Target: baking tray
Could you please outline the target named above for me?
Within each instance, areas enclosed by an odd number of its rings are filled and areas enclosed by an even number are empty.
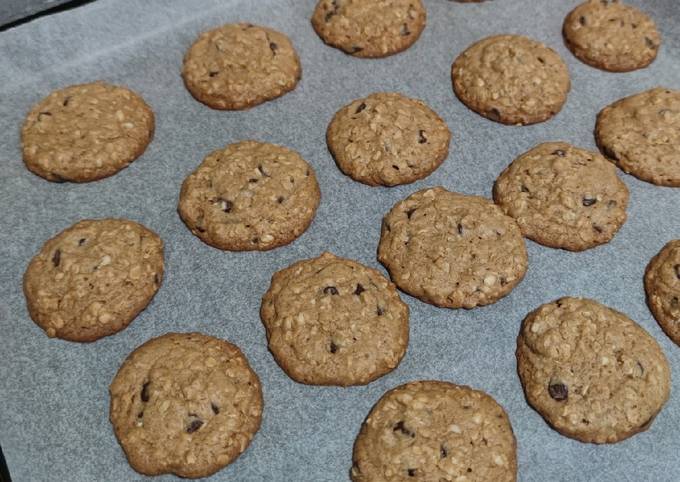
[[[77,481],[145,479],[130,468],[108,422],[108,386],[123,359],[142,342],[169,331],[199,331],[231,340],[242,348],[263,382],[265,405],[263,424],[249,449],[232,465],[214,475],[213,480],[347,481],[353,441],[368,410],[387,389],[414,379],[444,379],[486,390],[507,409],[518,440],[519,478],[524,481],[677,481],[680,473],[677,428],[680,424],[680,395],[677,388],[649,431],[615,445],[597,446],[573,441],[554,432],[525,402],[515,367],[515,341],[522,318],[536,306],[563,295],[589,296],[628,314],[660,341],[676,375],[680,372],[680,351],[662,332],[645,306],[642,278],[647,261],[671,238],[680,238],[680,189],[657,187],[621,174],[631,192],[628,221],[610,244],[577,254],[527,243],[530,261],[527,277],[508,297],[493,305],[468,311],[439,309],[403,294],[411,309],[411,339],[407,355],[395,371],[363,388],[308,387],[291,381],[269,354],[258,310],[273,271],[328,250],[375,267],[381,219],[394,203],[420,188],[437,185],[466,193],[489,196],[495,176],[515,157],[540,142],[557,139],[594,149],[593,128],[597,111],[614,100],[659,85],[680,89],[680,9],[674,0],[632,1],[654,17],[664,38],[658,58],[648,69],[626,74],[605,73],[580,63],[565,49],[561,37],[561,21],[578,0],[498,0],[475,4],[425,0],[429,22],[420,40],[404,53],[381,60],[358,60],[322,44],[309,23],[316,0],[147,0],[99,0],[77,9],[41,18],[0,33],[0,260],[0,443],[15,481],[67,480]],[[46,239],[80,219],[112,216],[134,219],[157,231],[166,243],[166,278],[154,301],[125,331],[90,345],[48,339],[28,317],[20,282],[27,263]],[[297,149],[316,169],[322,192],[321,204],[311,228],[293,244],[270,252],[230,253],[210,248],[190,233],[175,212],[181,182],[210,151],[248,137]],[[49,183],[25,170],[21,160],[18,130],[29,107],[56,87],[99,79],[124,84],[143,95],[156,112],[157,134],[143,157],[112,178],[82,185]],[[340,174],[326,148],[325,129],[335,111],[350,101],[376,91],[396,91],[424,100],[446,120],[453,134],[450,156],[435,173],[413,185],[372,189]],[[549,122],[527,127],[501,126],[470,112],[453,96],[449,70],[454,57],[475,40],[502,32],[526,34],[555,48],[568,63],[573,87],[563,111]],[[184,88],[180,74],[183,54],[200,31],[234,20],[267,25],[288,34],[300,54],[304,77],[295,92],[244,112],[216,112],[195,101]]]

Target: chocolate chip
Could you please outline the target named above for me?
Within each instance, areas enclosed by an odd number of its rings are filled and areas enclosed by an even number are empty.
[[[366,108],[366,105],[363,101],[357,108],[355,111],[355,114],[357,114],[361,112]]]
[[[338,347],[335,343],[331,341],[329,349],[330,353],[334,354],[337,352],[338,348]]]
[[[271,42],[270,41],[269,46],[274,55],[276,55],[276,52],[278,49],[279,48],[277,44],[273,42]]]
[[[558,382],[550,382],[548,389],[550,397],[557,401],[563,401],[568,399],[568,389],[566,385],[562,383]]]
[[[560,157],[564,157],[566,156],[566,152],[565,151],[561,149],[558,149],[554,151],[553,150],[552,155],[556,155]]]
[[[217,200],[221,205],[221,209],[226,213],[230,213],[233,207],[233,202],[221,198]]]
[[[142,411],[138,412],[137,417],[141,419],[142,418],[143,418],[144,413],[145,412]]]
[[[440,457],[443,459],[447,457],[448,453],[444,445],[441,445],[440,448]]]
[[[149,400],[149,388],[150,382],[146,382],[145,384],[144,382],[141,392],[141,398],[142,402],[148,402]]]
[[[323,289],[323,293],[327,295],[337,295],[340,293],[339,292],[335,286],[327,286]]]
[[[653,41],[653,40],[648,37],[645,37],[645,41],[646,45],[649,49],[653,49],[656,48],[656,44]]]
[[[399,166],[393,164],[391,167],[396,170],[399,171]]]
[[[500,121],[500,117],[501,117],[500,111],[496,108],[491,108],[491,109],[487,111],[487,117],[495,121]]]
[[[586,24],[586,18],[584,16],[580,16],[579,19],[579,23],[583,26],[587,25]]]
[[[407,218],[410,219],[415,211],[416,211],[416,208],[413,208],[406,211]]]
[[[220,413],[220,409],[219,408],[215,403],[211,403],[211,408],[214,414],[216,415]]]
[[[338,0],[333,0],[332,2],[333,10],[326,13],[325,18],[325,22],[328,22],[333,16],[337,14],[339,7]]]
[[[86,238],[80,238],[78,242],[78,246],[82,246],[86,241]]]
[[[597,202],[597,199],[595,198],[590,198],[584,197],[582,200],[582,204],[587,207],[591,206]]]
[[[378,316],[382,316],[385,312],[384,308],[378,306],[376,312]]]
[[[524,185],[522,185],[521,188],[521,192],[529,193],[530,192],[528,188]]]
[[[545,64],[545,59],[541,57],[537,57],[537,59],[541,64]]]
[[[353,294],[359,296],[362,292],[366,291],[363,286],[359,283],[356,288]]]
[[[52,258],[52,262],[54,266],[54,267],[58,267],[60,265],[61,253],[61,252],[58,248],[54,253]]]
[[[393,428],[393,431],[398,432],[396,431],[401,432],[401,433],[410,437],[415,438],[415,433],[406,427],[403,420],[401,420],[395,424]]]
[[[599,233],[603,233],[603,228],[601,228],[601,227],[597,225],[593,225],[593,229],[597,232]]]
[[[65,107],[68,106],[69,103],[71,98],[72,98],[71,96],[67,96],[64,100],[63,102],[63,106]]]
[[[255,178],[251,178],[247,181],[249,181],[249,183],[257,183],[258,181],[259,180]]]
[[[186,430],[186,432],[190,434],[198,430],[202,426],[204,422],[199,419],[197,419],[192,421],[189,425]]]
[[[674,270],[677,278],[680,279],[680,264],[676,264],[675,266],[674,264]]]
[[[219,71],[209,71],[209,77],[214,77],[218,75],[219,73]]]
[[[400,36],[407,36],[411,34],[410,29],[409,31],[408,26],[405,22],[402,26],[400,34],[402,35]]]
[[[285,198],[282,196],[278,196],[277,199],[277,203],[282,204],[284,202]]]
[[[461,223],[458,223],[457,226],[457,230],[460,236],[461,235],[463,234],[463,227]]]
[[[419,130],[419,141],[417,141],[421,144],[423,144],[427,142],[427,139],[424,134],[425,134],[425,131],[423,130]]]
[[[409,477],[415,477],[416,475],[416,469],[410,468],[407,471]]]

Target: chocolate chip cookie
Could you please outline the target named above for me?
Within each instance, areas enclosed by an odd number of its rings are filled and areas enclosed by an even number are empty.
[[[426,11],[421,0],[319,0],[311,20],[314,29],[325,43],[356,57],[372,58],[389,56],[404,50],[416,42],[426,25]]]
[[[337,112],[327,129],[327,144],[338,166],[343,172],[359,182],[374,186],[378,185],[391,186],[410,183],[428,176],[447,158],[451,134],[445,122],[423,102],[397,93],[377,93],[354,101]]]
[[[525,236],[543,245],[575,251],[585,250],[610,241],[626,220],[626,210],[629,194],[626,185],[618,178],[615,166],[598,153],[575,147],[563,142],[549,142],[538,145],[515,159],[501,174],[496,181],[493,191],[494,200],[509,215],[515,218]]]
[[[253,141],[242,141],[213,152],[207,156],[197,169],[184,180],[181,190],[178,209],[181,218],[193,233],[209,245],[220,249],[237,251],[250,250],[268,250],[290,243],[304,232],[310,224],[320,201],[320,193],[314,170],[298,153],[281,146]]]
[[[302,71],[298,56],[291,42],[284,34],[268,28],[245,23],[224,25],[201,34],[185,55],[182,73],[186,87],[196,99],[214,109],[231,110],[246,109],[281,96],[294,89],[300,80]]]
[[[170,333],[148,341],[133,351],[121,366],[110,386],[110,419],[116,436],[125,453],[130,464],[136,471],[146,475],[172,474],[187,478],[206,477],[227,466],[245,451],[260,426],[263,407],[262,389],[259,380],[239,348],[226,341],[198,333]]]
[[[581,4],[571,11],[565,19],[563,26],[563,33],[566,45],[577,58],[594,67],[613,72],[625,72],[647,67],[656,57],[661,41],[659,33],[653,20],[639,9],[622,3],[617,0],[590,0]]]
[[[624,171],[644,181],[663,186],[680,187],[680,90],[673,90],[659,87],[621,99],[605,108],[598,114],[595,135],[597,143],[601,151]]]
[[[409,336],[409,308],[401,300],[394,285],[377,271],[351,260],[337,257],[329,253],[324,253],[319,257],[298,262],[274,274],[270,287],[263,299],[260,313],[265,326],[270,349],[278,363],[289,376],[298,382],[317,385],[363,385],[395,369],[406,352]]]
[[[127,88],[102,82],[70,86],[53,92],[34,106],[27,115],[21,131],[23,160],[28,169],[39,176],[53,182],[90,182],[110,176],[126,167],[141,155],[153,138],[155,125],[153,111],[141,97]]]
[[[650,262],[646,270],[644,280],[648,306],[661,327],[676,344],[680,345],[680,240],[674,240],[667,243],[663,248]]]
[[[122,219],[82,220],[47,241],[36,256],[30,262],[23,278],[23,287],[29,313],[34,322],[44,330],[49,337],[56,337],[71,341],[90,342],[123,330],[148,305],[161,285],[164,271],[163,243],[156,233],[135,222]]]
[[[452,66],[452,81],[455,94],[467,107],[488,119],[506,124],[526,125],[545,121],[559,112],[566,101],[570,86],[569,72],[565,63],[555,51],[541,43],[524,36],[516,35],[496,35],[478,41],[457,57]]]
[[[506,412],[495,400],[484,392],[442,381],[417,381],[402,385],[385,393],[373,408],[364,422],[354,445],[351,477],[354,482],[415,480],[433,481],[479,481],[512,482],[517,479],[516,441]]]
[[[504,214],[500,208],[485,198],[450,192],[440,186],[419,191],[397,203],[383,219],[378,258],[388,270],[392,279],[400,289],[424,301],[441,307],[458,308],[472,308],[493,303],[509,293],[524,278],[528,263],[526,248],[520,229],[515,220]]]
[[[647,429],[668,399],[670,388],[670,370],[668,362],[659,345],[643,328],[623,314],[592,300],[566,297],[541,306],[524,319],[517,342],[518,371],[527,400],[552,427],[564,435],[584,442],[597,443],[615,443]]]

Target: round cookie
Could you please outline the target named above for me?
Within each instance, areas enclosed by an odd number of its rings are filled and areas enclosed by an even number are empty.
[[[126,167],[143,153],[153,137],[155,124],[153,111],[141,97],[127,88],[100,82],[70,86],[53,92],[35,105],[27,115],[21,131],[22,152],[25,165],[30,171],[47,180],[57,182],[90,182],[110,176]]]
[[[447,156],[451,134],[445,122],[423,102],[397,93],[378,93],[356,100],[339,110],[333,118],[327,129],[327,144],[339,168],[347,175],[360,182],[373,186],[381,185],[390,186],[410,183],[427,176],[440,166]]]
[[[517,341],[518,371],[528,403],[556,430],[564,435],[584,442],[597,443],[615,443],[647,429],[668,399],[670,388],[670,369],[666,358],[657,342],[643,328],[623,314],[591,300],[567,297],[541,306],[525,317]]]
[[[164,272],[163,243],[156,233],[135,222],[122,219],[82,220],[47,241],[29,264],[23,279],[23,288],[30,316],[49,336],[77,342],[90,342],[123,330],[150,302],[161,285]]]
[[[383,219],[377,259],[388,269],[392,279],[400,289],[428,303],[449,308],[472,308],[493,303],[509,293],[523,278],[527,270],[528,260],[524,239],[515,220],[504,214],[500,208],[485,198],[450,192],[440,186],[419,191],[397,203]]]
[[[494,399],[482,391],[441,381],[416,381],[399,386],[384,394],[368,415],[355,442],[353,453],[353,464],[350,475],[354,482],[415,480],[438,481],[479,481],[514,482],[517,478],[516,441],[506,412]]]
[[[521,35],[498,35],[485,38],[475,43],[458,56],[452,66],[452,81],[455,94],[470,109],[491,120],[505,124],[527,125],[545,121],[559,112],[566,101],[570,86],[569,72],[565,63],[555,51],[541,43]]]
[[[601,151],[624,171],[644,181],[663,186],[680,187],[680,90],[672,90],[659,87],[624,98],[603,109],[598,115],[595,131],[596,141]]]
[[[269,347],[277,362],[292,379],[305,384],[346,386],[366,384],[396,368],[406,352],[409,336],[409,308],[401,300],[394,285],[377,271],[351,260],[337,257],[329,253],[324,253],[317,258],[300,261],[274,274],[269,289],[263,298],[260,313],[266,329]]]
[[[313,219],[320,200],[320,191],[313,168],[294,151],[278,145],[253,141],[242,141],[213,152],[207,156],[197,169],[185,179],[182,186],[178,208],[181,218],[193,233],[209,245],[220,249],[237,251],[250,250],[268,250],[290,243],[305,231]]]
[[[233,462],[248,446],[260,426],[263,407],[262,389],[259,380],[239,348],[226,341],[198,333],[169,333],[148,341],[133,351],[121,366],[110,386],[110,419],[116,436],[131,466],[137,471],[146,475],[174,474],[186,478],[196,478],[209,476]]]
[[[563,35],[567,46],[578,59],[594,67],[613,72],[626,72],[646,67],[655,59],[661,42],[659,33],[653,20],[637,8],[621,3],[616,0],[589,0],[574,8],[566,17],[563,26]]]
[[[658,323],[666,333],[676,344],[680,345],[680,240],[674,240],[667,243],[663,248],[650,262],[645,272],[644,281],[648,305]]]
[[[297,54],[288,37],[272,29],[245,23],[225,25],[202,33],[187,52],[184,58],[182,73],[185,85],[194,98],[214,109],[231,110],[246,109],[281,96],[294,89],[301,78],[301,65]]]
[[[495,202],[510,216],[516,219],[524,236],[546,246],[574,251],[580,251],[609,242],[627,219],[626,211],[629,195],[625,184],[617,175],[615,166],[598,153],[575,147],[563,142],[548,142],[536,146],[513,161],[500,175],[494,184],[493,195]]]
[[[403,51],[416,42],[426,25],[426,11],[421,0],[319,0],[311,20],[314,29],[324,42],[356,57],[370,58],[385,57]]]

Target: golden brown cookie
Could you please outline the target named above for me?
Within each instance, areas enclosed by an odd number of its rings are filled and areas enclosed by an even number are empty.
[[[428,176],[447,158],[451,134],[445,122],[423,102],[397,93],[377,93],[354,101],[337,112],[327,129],[327,140],[328,146],[339,168],[346,174],[358,181],[373,186],[380,185],[391,186],[410,183]]]
[[[598,153],[575,147],[563,142],[548,142],[536,146],[513,161],[500,175],[494,185],[493,194],[494,200],[505,212],[516,220],[525,236],[543,245],[575,251],[585,250],[610,241],[626,220],[626,210],[629,196],[627,187],[617,175],[615,166]]]
[[[104,82],[95,82],[67,87],[53,92],[34,106],[28,114],[21,130],[23,160],[28,169],[47,180],[58,182],[88,182],[111,176],[126,167],[143,153],[154,136],[154,113],[140,96],[125,87],[112,85]]]
[[[670,391],[670,370],[668,362],[658,343],[643,328],[623,314],[592,300],[566,297],[541,306],[524,319],[517,342],[518,371],[528,403],[556,430],[564,435],[584,442],[597,443],[615,443],[647,429],[668,399]]]
[[[356,57],[372,58],[389,56],[404,50],[416,42],[426,25],[426,11],[421,0],[319,0],[311,20],[315,30],[324,42]]]
[[[297,54],[289,38],[277,31],[267,28],[245,23],[225,25],[202,33],[185,54],[182,74],[186,87],[196,99],[214,109],[233,110],[246,109],[281,96],[295,88],[301,77],[301,65]]]
[[[653,20],[639,9],[622,3],[617,0],[589,0],[575,7],[566,17],[563,26],[563,33],[566,45],[577,58],[594,67],[613,72],[626,72],[646,67],[655,59],[661,42],[659,33]]]
[[[541,43],[521,35],[496,35],[480,40],[472,45],[456,58],[452,66],[452,81],[455,94],[470,109],[489,119],[506,124],[515,124],[526,125],[545,121],[559,112],[566,101],[570,86],[569,72],[565,63],[555,51]]]
[[[605,108],[598,114],[595,135],[597,143],[601,151],[624,171],[642,180],[663,186],[680,187],[680,90],[674,90],[658,87],[622,99]]]
[[[197,169],[184,180],[181,190],[178,209],[181,218],[193,233],[208,244],[220,249],[237,251],[250,250],[268,250],[290,243],[305,231],[313,219],[320,200],[320,193],[314,170],[298,153],[281,146],[253,141],[242,141],[213,152],[207,156]]]
[[[528,263],[526,248],[520,229],[515,220],[504,214],[500,208],[485,198],[450,192],[440,186],[419,191],[397,203],[383,219],[378,258],[388,270],[392,279],[400,289],[424,301],[441,307],[458,308],[472,308],[493,303],[508,294],[524,277]]]
[[[259,380],[239,348],[226,341],[198,333],[170,333],[148,341],[133,351],[121,366],[110,386],[110,419],[116,436],[131,466],[137,471],[146,475],[174,474],[186,478],[196,478],[209,476],[233,462],[248,446],[260,426],[263,407],[262,389]]]
[[[485,393],[468,387],[440,381],[418,381],[405,384],[386,392],[373,408],[364,422],[354,445],[351,478],[356,482],[420,480],[424,481],[513,482],[517,479],[516,441],[506,412],[494,399]]]
[[[72,341],[89,342],[122,330],[148,305],[161,285],[164,271],[163,243],[156,233],[137,223],[121,219],[82,220],[47,241],[29,264],[24,276],[23,287],[30,316],[49,336]]]
[[[672,240],[666,244],[658,254],[650,261],[645,273],[644,281],[648,305],[658,323],[666,333],[676,344],[680,345],[680,240]]]
[[[395,369],[406,352],[409,336],[409,308],[401,300],[394,285],[377,271],[351,260],[337,257],[329,253],[324,253],[319,257],[298,262],[274,274],[269,289],[263,298],[260,313],[267,332],[269,347],[277,362],[288,375],[298,382],[317,385],[363,385]]]

